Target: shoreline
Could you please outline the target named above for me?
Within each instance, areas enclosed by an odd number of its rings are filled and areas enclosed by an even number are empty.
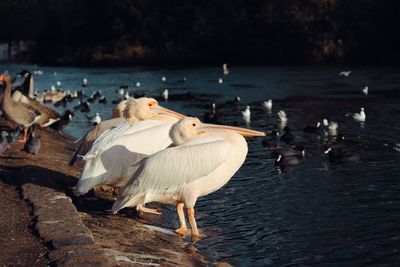
[[[46,256],[49,264],[59,266],[83,265],[100,264],[100,266],[133,266],[142,265],[165,266],[205,266],[212,263],[204,257],[199,254],[193,244],[185,243],[180,236],[170,230],[143,223],[143,219],[132,209],[117,215],[106,212],[112,205],[113,196],[107,192],[97,191],[78,198],[72,195],[72,189],[79,177],[82,165],[78,164],[72,167],[67,164],[69,157],[76,145],[50,129],[36,129],[37,134],[40,138],[42,146],[36,158],[25,159],[25,153],[21,152],[22,144],[15,144],[0,157],[0,181],[8,186],[17,188],[33,210],[30,219],[34,224],[29,231],[43,240],[42,244],[46,247],[48,252]],[[0,119],[0,129],[7,129],[12,124]]]

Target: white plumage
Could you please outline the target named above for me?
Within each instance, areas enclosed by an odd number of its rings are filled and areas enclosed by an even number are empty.
[[[198,197],[204,196],[217,190],[227,183],[244,162],[248,150],[246,141],[240,134],[247,136],[264,136],[264,133],[241,128],[217,125],[203,124],[198,119],[186,117],[172,127],[170,135],[176,147],[167,148],[145,159],[137,164],[137,171],[120,193],[119,198],[114,204],[112,209],[114,213],[127,206],[135,206],[139,208],[147,202],[158,202],[166,204],[177,204],[180,226],[177,232],[183,234],[187,231],[183,210],[183,206],[188,207],[189,220],[192,230],[192,238],[199,235],[194,215],[194,207]]]
[[[348,77],[351,73],[351,71],[341,71],[339,74],[339,76],[343,76]]]
[[[246,106],[246,109],[243,111],[242,112],[243,119],[244,119],[246,123],[249,123],[251,119],[251,115],[250,106]]]
[[[88,152],[83,158],[86,162],[78,184],[75,189],[75,194],[80,195],[86,193],[95,186],[101,184],[105,184],[117,186],[121,186],[125,184],[127,178],[131,177],[134,171],[131,166],[146,157],[170,145],[172,141],[169,136],[170,126],[184,116],[167,109],[160,107],[155,99],[149,98],[143,98],[135,100],[131,100],[125,110],[128,113],[126,117],[133,118],[103,132],[95,141]],[[130,106],[135,105],[136,109]]]
[[[130,167],[151,154],[152,154],[169,146],[172,142],[168,135],[170,128],[172,124],[153,120],[147,120],[136,122],[127,121],[123,124],[105,132],[95,141],[90,150],[83,158],[86,161],[84,169],[75,191],[76,195],[85,194],[96,185],[103,184],[113,185],[119,187],[125,185],[127,179],[133,175],[135,168]]]
[[[263,102],[263,106],[269,110],[272,109],[272,99],[268,99],[268,100]]]
[[[164,89],[163,94],[162,92],[165,101],[167,101],[169,96],[169,92],[168,89]]]
[[[99,114],[100,113],[95,113],[95,116],[94,116],[89,119],[90,123],[94,124],[92,125],[97,125],[101,123],[102,120]]]
[[[368,95],[368,90],[369,90],[368,86],[365,86],[362,91],[362,92],[364,95]]]
[[[278,114],[279,120],[281,123],[286,123],[288,119],[287,118],[285,111],[281,110],[276,114]]]
[[[365,122],[366,119],[366,115],[363,107],[362,106],[359,113],[354,113],[353,115],[353,119],[360,122]]]

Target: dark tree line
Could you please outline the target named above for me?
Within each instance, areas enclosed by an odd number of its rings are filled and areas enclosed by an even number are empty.
[[[400,1],[394,0],[262,0],[216,0],[212,1],[172,0],[159,1],[155,0],[1,0],[0,4],[0,43],[20,40],[33,41],[34,45],[31,54],[31,59],[38,63],[83,65],[98,64],[138,64],[193,63],[202,64],[227,62],[241,64],[293,64],[316,63],[397,63],[400,58],[399,48],[400,44],[398,21],[400,13]]]

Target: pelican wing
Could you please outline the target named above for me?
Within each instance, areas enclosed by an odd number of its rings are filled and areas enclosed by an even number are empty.
[[[159,123],[152,127],[147,127],[151,124],[147,123],[146,128],[142,127],[136,127],[137,131],[129,134],[121,134],[113,139],[100,149],[97,152],[92,158],[86,158],[85,166],[77,186],[74,193],[78,195],[85,193],[98,184],[109,184],[119,186],[125,185],[129,179],[135,172],[137,167],[133,165],[150,155],[168,147],[172,142],[169,135],[171,124],[165,123]],[[113,132],[113,129],[108,132]]]
[[[151,156],[144,160],[143,165],[131,180],[128,185],[133,184],[136,177],[143,188],[157,191],[166,189],[177,188],[209,174],[227,160],[232,148],[230,143],[221,138],[207,137],[199,137],[183,145],[163,150]]]
[[[71,157],[69,164],[70,166],[74,164],[78,157],[78,156],[82,156],[87,154],[90,149],[97,138],[106,131],[110,129],[114,128],[120,125],[126,121],[124,118],[115,118],[109,120],[103,121],[88,132],[86,133],[80,141],[78,148],[75,151]]]
[[[115,145],[115,140],[121,136],[134,134],[141,131],[163,124],[164,123],[160,121],[150,120],[141,121],[135,122],[127,121],[121,124],[114,128],[111,128],[103,132],[96,140],[91,147],[89,151],[84,157],[85,160],[96,157],[100,153],[106,150],[111,146]]]

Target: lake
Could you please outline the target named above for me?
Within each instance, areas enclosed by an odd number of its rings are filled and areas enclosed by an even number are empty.
[[[277,111],[284,110],[288,117],[288,124],[296,138],[295,143],[304,145],[306,154],[301,164],[282,169],[276,167],[269,151],[261,145],[261,138],[248,139],[249,151],[246,162],[225,187],[214,193],[198,200],[196,207],[198,225],[205,237],[193,245],[200,253],[217,262],[227,262],[236,266],[280,266],[303,265],[334,266],[395,265],[400,263],[400,163],[400,154],[396,145],[400,142],[400,67],[351,67],[352,72],[349,77],[338,76],[339,72],[347,68],[323,66],[313,67],[230,67],[230,75],[224,76],[220,67],[128,68],[95,68],[43,67],[20,64],[1,64],[0,68],[14,74],[24,68],[31,70],[42,70],[44,75],[34,75],[35,87],[42,91],[60,80],[62,89],[80,90],[83,77],[88,79],[87,96],[99,88],[108,99],[107,105],[97,103],[93,104],[89,113],[77,112],[73,121],[65,130],[74,137],[79,137],[92,127],[85,116],[98,112],[104,120],[110,118],[112,107],[111,101],[117,99],[116,89],[123,85],[128,85],[130,93],[143,92],[150,96],[160,96],[163,89],[168,88],[170,95],[182,95],[190,92],[191,97],[183,101],[159,102],[164,106],[189,115],[203,117],[203,113],[209,110],[209,104],[215,101],[221,123],[241,126],[269,132],[277,127]],[[304,133],[303,126],[314,124],[324,118],[339,123],[338,133],[345,135],[345,148],[359,156],[359,162],[330,163],[324,149],[324,143],[335,137],[323,134],[319,135]],[[148,216],[154,224],[170,229],[177,229],[178,223],[173,206],[163,206],[162,217]],[[366,123],[357,122],[344,114],[358,112],[364,106],[367,116]],[[240,116],[246,105],[250,106],[252,111],[251,122],[247,125]],[[271,113],[262,107],[262,101],[273,98],[273,107]],[[241,98],[240,106],[225,104],[237,96]],[[368,96],[363,95],[361,91],[366,86],[370,87]],[[71,109],[78,104],[77,100],[65,107]],[[168,79],[166,83],[161,81],[162,75]],[[186,77],[186,82],[175,82]],[[219,78],[223,78],[223,84],[218,83]],[[55,108],[61,113],[65,108]],[[190,238],[184,238],[190,244]],[[138,81],[142,86],[136,87]]]

